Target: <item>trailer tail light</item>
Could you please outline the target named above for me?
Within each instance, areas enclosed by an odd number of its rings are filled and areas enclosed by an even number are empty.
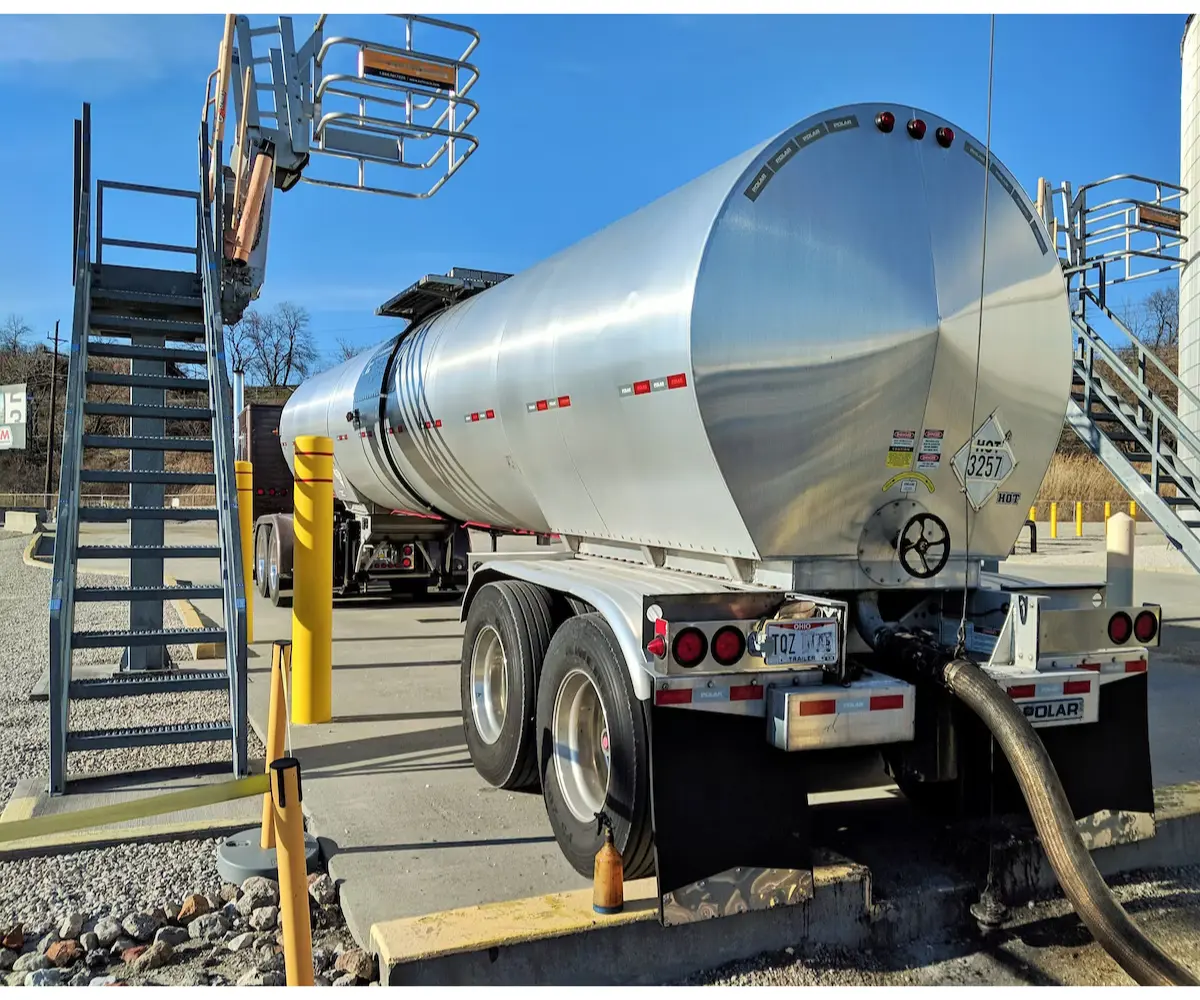
[[[687,668],[695,667],[704,659],[708,651],[707,639],[699,629],[692,627],[682,629],[672,641],[672,653],[675,660],[681,666]]]
[[[943,126],[935,130],[935,137],[939,145],[945,148],[949,148],[952,144],[954,140],[954,133],[952,129]]]
[[[265,492],[263,488],[260,487],[256,489],[256,495],[261,496],[265,495]]]
[[[741,659],[744,654],[746,646],[746,639],[742,632],[736,626],[724,626],[717,631],[713,637],[711,645],[713,658],[722,666],[729,667]]]
[[[914,119],[908,122],[907,129],[909,135],[914,139],[919,140],[923,139],[926,132],[926,123],[920,119]]]
[[[406,556],[411,556],[413,553],[413,544],[405,544],[402,548],[402,554]]]
[[[1149,611],[1140,612],[1134,621],[1133,631],[1138,641],[1144,643],[1150,642],[1156,637],[1158,625],[1155,615]]]
[[[665,658],[666,654],[666,642],[662,635],[657,635],[647,645],[646,649],[647,653],[656,658]]]
[[[1128,642],[1133,632],[1133,622],[1128,614],[1122,611],[1116,613],[1110,618],[1107,631],[1109,639],[1116,645],[1122,645]]]
[[[878,129],[884,133],[889,133],[893,130],[895,122],[895,117],[890,111],[882,111],[875,116],[875,123]]]
[[[405,557],[401,559],[401,568],[408,569],[412,567],[412,562],[411,558]]]

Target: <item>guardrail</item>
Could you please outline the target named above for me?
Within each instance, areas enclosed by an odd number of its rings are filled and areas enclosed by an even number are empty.
[[[30,508],[51,511],[57,508],[59,500],[59,493],[0,493],[0,509]],[[168,505],[181,508],[215,507],[215,493],[207,490],[167,496]],[[120,493],[107,493],[83,494],[77,498],[80,506],[119,507],[127,507],[129,503],[128,491]]]

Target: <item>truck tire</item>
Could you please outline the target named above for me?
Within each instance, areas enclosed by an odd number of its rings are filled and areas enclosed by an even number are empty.
[[[276,534],[272,532],[267,548],[268,553],[267,560],[268,596],[273,606],[286,608],[291,606],[291,597],[281,596],[281,579],[279,569],[280,557],[279,540]]]
[[[272,533],[269,527],[262,526],[255,532],[255,542],[254,581],[259,594],[264,598],[269,598],[268,571],[268,556],[270,541]]]
[[[602,810],[611,820],[615,845],[622,855],[626,879],[642,878],[653,872],[648,725],[644,706],[636,697],[615,635],[606,620],[598,612],[571,617],[556,630],[546,655],[537,705],[540,773],[546,810],[561,850],[578,873],[590,877],[602,839],[596,814]]]
[[[550,596],[544,589],[522,581],[501,581],[485,585],[474,598],[465,624],[460,682],[465,741],[476,771],[493,786],[506,789],[528,787],[537,781],[537,749],[535,725],[538,680],[551,633]]]

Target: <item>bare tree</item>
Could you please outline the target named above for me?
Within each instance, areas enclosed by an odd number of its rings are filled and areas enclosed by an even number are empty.
[[[335,363],[341,363],[354,357],[362,351],[362,346],[351,343],[343,336],[339,336],[335,338],[335,346],[331,353]]]
[[[263,320],[258,314],[250,310],[236,323],[226,326],[225,346],[232,370],[246,371],[251,358],[254,339],[254,328]]]
[[[11,354],[25,349],[25,341],[33,332],[31,327],[20,317],[11,313],[0,327],[0,350]]]
[[[1167,285],[1152,292],[1137,303],[1128,303],[1120,313],[1120,317],[1129,330],[1147,347],[1155,352],[1178,347],[1179,307],[1177,286]]]
[[[272,387],[287,386],[294,376],[302,378],[312,373],[319,357],[309,323],[309,314],[304,308],[284,301],[270,315],[248,310],[238,325],[244,340],[244,367],[249,382]]]

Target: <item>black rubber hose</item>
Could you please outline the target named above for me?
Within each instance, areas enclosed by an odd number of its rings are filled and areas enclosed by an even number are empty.
[[[950,691],[976,713],[992,733],[1009,762],[1029,808],[1042,845],[1063,890],[1094,938],[1139,985],[1200,985],[1200,980],[1146,937],[1118,903],[1101,876],[1082,841],[1063,787],[1039,736],[1004,691],[977,666],[964,660],[953,660],[942,669],[943,680]]]

